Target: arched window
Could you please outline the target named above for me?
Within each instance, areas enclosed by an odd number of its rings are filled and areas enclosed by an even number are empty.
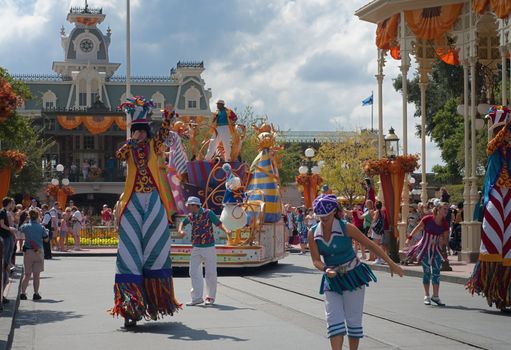
[[[185,99],[185,109],[192,110],[197,110],[199,109],[201,93],[200,92],[195,86],[191,86],[193,87],[188,88],[185,93],[184,95]]]
[[[163,95],[158,91],[151,96],[153,97],[151,97],[155,105],[155,109],[163,109],[164,107],[165,99]]]
[[[45,109],[49,109],[56,108],[56,102],[57,98],[55,94],[50,90],[49,90],[45,92],[42,97],[43,103],[43,108]]]

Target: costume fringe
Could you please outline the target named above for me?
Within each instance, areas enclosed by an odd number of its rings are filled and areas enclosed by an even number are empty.
[[[171,316],[180,309],[182,308],[182,304],[177,301],[175,297],[172,277],[149,278],[145,277],[144,280],[144,286],[146,294],[147,307],[146,312],[146,316],[153,320],[157,320],[157,319],[167,315]]]
[[[377,279],[370,268],[366,264],[362,263],[346,273],[341,275],[337,274],[335,277],[331,278],[327,277],[325,272],[322,281],[320,290],[320,294],[324,294],[324,290],[333,291],[343,295],[343,291],[352,291],[364,285],[368,286],[370,281],[375,281],[376,283]]]
[[[146,314],[145,297],[140,285],[136,283],[130,283],[116,282],[114,285],[114,307],[108,311],[113,316],[118,316],[137,321],[141,320]]]
[[[510,297],[511,299],[511,267],[503,266],[502,262],[483,261],[479,261],[475,266],[474,270],[469,280],[465,286],[468,291],[473,295],[475,293],[486,298],[489,306],[495,304],[498,309],[503,309],[511,306]]]

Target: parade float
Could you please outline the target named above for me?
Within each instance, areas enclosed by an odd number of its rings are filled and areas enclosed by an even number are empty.
[[[195,196],[200,198],[204,208],[212,209],[232,233],[227,235],[217,228],[215,234],[218,267],[254,267],[276,262],[286,256],[284,224],[282,218],[282,207],[275,153],[281,148],[276,143],[276,132],[273,126],[265,121],[260,125],[253,125],[259,154],[250,164],[240,158],[240,151],[247,133],[246,126],[234,123],[230,129],[232,143],[230,157],[226,157],[222,142],[218,146],[212,159],[206,160],[204,155],[217,132],[216,128],[206,121],[199,121],[189,118],[176,117],[173,123],[173,129],[166,145],[166,159],[162,160],[160,170],[165,173],[167,193],[174,215],[170,231],[172,240],[171,253],[173,267],[188,267],[192,247],[190,225],[185,230],[186,236],[182,239],[175,228],[188,215],[184,203],[188,196]],[[204,141],[200,142],[200,135],[204,135]],[[225,159],[232,160],[226,163]]]

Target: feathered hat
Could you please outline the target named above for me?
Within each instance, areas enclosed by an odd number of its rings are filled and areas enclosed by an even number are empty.
[[[135,96],[131,98],[127,98],[127,102],[120,105],[119,108],[125,111],[125,113],[131,117],[131,126],[140,125],[149,125],[148,117],[152,114],[152,110],[155,106],[152,99],[147,100],[142,96]]]
[[[495,128],[506,124],[509,120],[510,115],[510,111],[507,107],[501,106],[491,106],[489,109],[488,114],[484,117],[489,120],[489,123],[488,130],[491,131]]]

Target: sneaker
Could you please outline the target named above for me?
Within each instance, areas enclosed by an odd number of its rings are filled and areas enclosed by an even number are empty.
[[[21,293],[20,296],[20,300],[27,300],[27,297],[25,293]]]
[[[41,300],[42,298],[39,293],[34,293],[33,296],[33,300]]]
[[[424,304],[427,305],[431,305],[431,298],[429,296],[425,296],[424,299]]]
[[[215,299],[211,297],[206,297],[205,301],[205,305],[213,305],[215,301]]]
[[[432,298],[431,296],[431,301],[435,303],[436,305],[441,306],[445,306],[445,305],[438,296],[433,296]]]
[[[203,299],[199,299],[197,300],[193,300],[185,304],[188,306],[193,306],[198,305],[204,303],[204,300]]]

